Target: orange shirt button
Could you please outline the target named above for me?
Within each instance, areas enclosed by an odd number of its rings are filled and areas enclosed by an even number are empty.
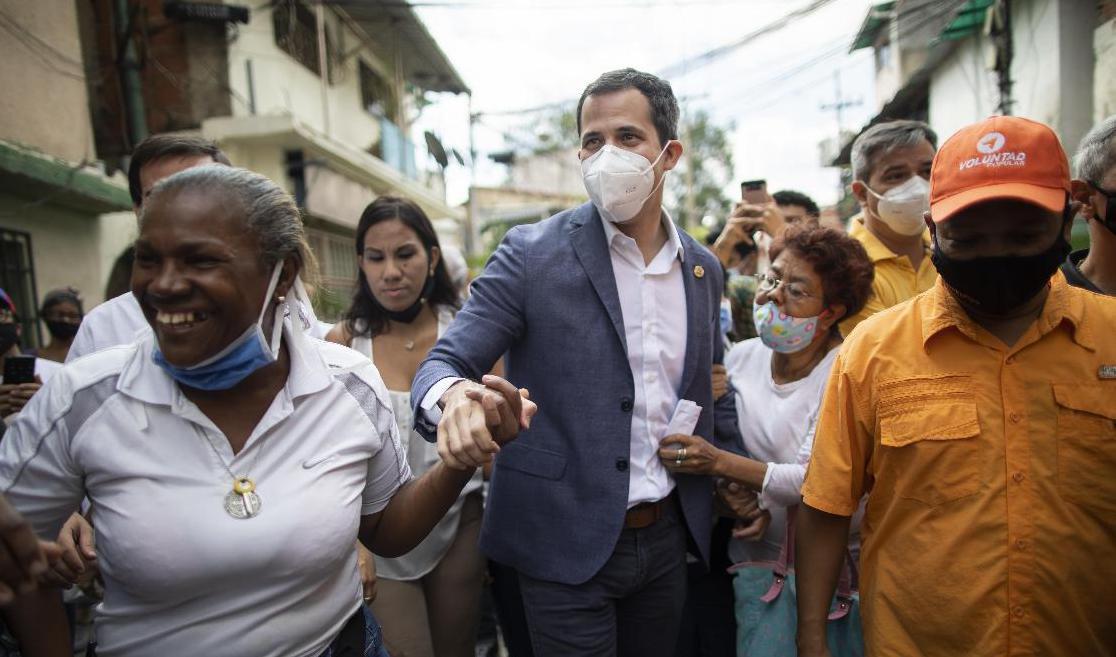
[[[1017,618],[1021,618],[1024,616],[1025,612],[1024,608],[1020,606],[1016,606],[1012,608],[1012,614]]]
[[[1028,545],[1027,541],[1023,539],[1018,539],[1015,544],[1017,549],[1021,550],[1026,550]]]
[[[1012,412],[1009,417],[1009,418],[1012,423],[1019,423],[1022,418],[1021,414]]]
[[[1014,356],[1010,356],[1005,359],[1005,363],[1010,365],[1015,363],[1015,358]]]
[[[1022,483],[1025,478],[1024,472],[1017,471],[1012,474],[1012,479],[1017,483]]]

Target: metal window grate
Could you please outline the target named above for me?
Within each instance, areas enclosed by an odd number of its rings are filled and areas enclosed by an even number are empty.
[[[0,228],[0,287],[6,291],[14,302],[22,323],[22,347],[27,348],[37,348],[43,345],[38,318],[38,297],[35,279],[30,233]]]

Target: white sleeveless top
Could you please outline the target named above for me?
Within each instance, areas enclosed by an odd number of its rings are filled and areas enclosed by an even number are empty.
[[[460,496],[426,538],[410,552],[398,558],[375,557],[377,576],[393,580],[414,580],[425,576],[437,565],[448,550],[456,535],[464,498],[469,494],[480,490],[483,485],[482,472],[478,469],[474,476],[465,486]],[[413,420],[410,391],[388,390],[403,449],[407,456],[408,463],[415,477],[419,477],[440,461],[436,445],[428,442],[413,430]],[[438,310],[438,338],[443,335],[454,318],[453,309],[442,305]],[[372,339],[368,337],[354,337],[350,343],[351,348],[373,359]]]

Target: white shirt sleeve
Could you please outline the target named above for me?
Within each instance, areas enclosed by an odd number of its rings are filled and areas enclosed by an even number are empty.
[[[92,330],[86,318],[82,322],[67,354],[65,362],[69,363],[95,350],[93,342]]]
[[[801,501],[801,488],[812,451],[817,422],[817,413],[811,417],[810,426],[807,436],[800,447],[794,463],[768,463],[759,498],[760,507],[766,509],[778,506],[787,507],[797,504]]]
[[[79,508],[84,497],[84,481],[80,466],[72,459],[70,428],[65,416],[68,408],[68,391],[60,389],[63,382],[55,379],[36,393],[7,430],[0,444],[0,489],[16,509],[27,518],[41,539],[55,540],[62,525],[72,512]]]
[[[442,413],[441,409],[438,405],[439,400],[452,385],[465,379],[459,377],[447,377],[438,381],[430,388],[420,404],[420,411],[424,416],[427,422],[433,425],[437,425],[441,418]]]
[[[367,416],[372,419],[375,433],[380,439],[380,448],[369,460],[365,487],[362,493],[362,515],[371,515],[382,511],[388,504],[399,488],[413,478],[392,409],[381,381],[374,385],[370,385],[368,391],[375,399],[365,398],[359,400]]]
[[[45,385],[53,375],[62,367],[61,363],[41,358],[36,358],[35,365],[35,375],[39,377],[40,381]]]

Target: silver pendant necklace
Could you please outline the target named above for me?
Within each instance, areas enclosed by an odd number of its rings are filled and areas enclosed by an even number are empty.
[[[249,519],[259,514],[263,502],[256,491],[256,485],[253,479],[246,474],[235,475],[225,462],[222,456],[200,427],[195,424],[194,429],[199,436],[212,450],[223,467],[232,479],[232,489],[224,498],[224,509],[231,516],[238,519]],[[262,453],[262,446],[258,451],[250,470],[254,470]]]

